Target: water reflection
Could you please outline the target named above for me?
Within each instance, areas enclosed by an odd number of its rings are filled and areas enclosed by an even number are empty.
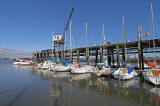
[[[132,79],[123,81],[113,80],[115,79],[111,80],[110,84],[111,82],[114,87],[119,87],[126,88],[134,86],[137,82],[138,84],[138,80],[136,79]]]
[[[85,74],[76,74],[70,75],[70,80],[78,80],[89,79],[91,76],[91,74],[87,73]]]
[[[32,66],[23,66],[13,65],[13,71],[17,71],[18,72],[19,71],[20,72],[32,70],[34,67]]]
[[[139,78],[123,81],[114,80],[113,78],[105,78],[101,77],[97,78],[91,77],[91,75],[89,74],[72,74],[65,72],[56,72],[58,73],[48,71],[46,70],[32,70],[32,74],[37,74],[37,72],[39,76],[48,80],[51,82],[50,89],[50,98],[49,98],[51,106],[70,106],[68,105],[74,106],[75,104],[78,106],[86,106],[90,105],[94,106],[99,105],[95,103],[98,101],[102,101],[101,106],[110,105],[131,105],[129,104],[136,105],[160,105],[160,88],[158,88],[147,83],[140,83]]]
[[[154,102],[158,101],[159,103],[157,104],[160,104],[160,88],[155,86],[153,86],[149,84],[146,82],[143,84],[143,88],[147,90],[151,95],[150,101],[153,102]]]

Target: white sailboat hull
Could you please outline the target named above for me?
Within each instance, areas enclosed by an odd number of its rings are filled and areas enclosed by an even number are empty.
[[[143,73],[144,79],[149,82],[155,85],[160,85],[160,76],[154,76],[151,71],[152,70],[148,70],[148,71]],[[160,73],[160,68],[159,71]]]
[[[87,73],[87,70],[84,68],[75,68],[71,70],[71,74],[82,74]]]
[[[111,68],[103,68],[103,69],[96,72],[96,75],[99,76],[106,75],[106,76],[111,74],[114,70]]]
[[[122,68],[117,69],[115,72],[112,73],[112,74],[115,79],[122,80],[128,80],[133,78],[136,73],[134,72],[136,71],[131,72],[130,74],[122,72]]]
[[[71,70],[70,66],[66,66],[68,67],[62,65],[58,65],[55,69],[54,67],[54,71],[59,72],[69,72]]]

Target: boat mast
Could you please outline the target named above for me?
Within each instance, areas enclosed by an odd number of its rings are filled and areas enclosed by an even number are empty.
[[[71,24],[72,24],[70,19],[70,56],[72,59],[72,37],[71,28]]]
[[[151,7],[151,12],[152,24],[152,31],[153,43],[154,55],[155,57],[155,45],[154,32],[154,20],[153,7],[152,2],[153,0],[151,2],[150,9]]]
[[[102,25],[103,33],[103,41],[104,45],[106,42],[105,41],[105,37],[104,28],[104,24]]]
[[[52,35],[52,56],[51,54],[52,58],[51,57],[52,61],[53,63],[53,50],[54,46],[53,37],[53,33]]]
[[[86,55],[87,53],[87,48],[88,44],[87,41],[87,28],[88,24],[89,23],[85,22],[86,28]]]
[[[105,40],[105,36],[104,27],[104,23],[102,26],[103,39],[103,45],[104,45],[103,49],[105,50],[105,42],[106,44]],[[104,56],[103,59],[104,61]]]
[[[65,38],[65,45],[64,56],[64,60],[65,58],[65,49],[67,52],[67,48],[66,35],[66,31],[64,32]]]
[[[126,60],[126,37],[125,26],[124,19],[124,15],[123,18],[123,28],[124,40],[124,63]]]

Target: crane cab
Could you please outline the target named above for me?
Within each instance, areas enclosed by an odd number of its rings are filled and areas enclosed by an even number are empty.
[[[63,42],[64,42],[64,36],[60,34],[54,34],[52,40],[54,42],[58,42],[56,43]]]

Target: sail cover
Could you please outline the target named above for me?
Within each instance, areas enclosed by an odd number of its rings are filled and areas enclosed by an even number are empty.
[[[156,60],[152,61],[154,62],[148,62],[148,65],[154,67],[154,69],[157,65]]]

